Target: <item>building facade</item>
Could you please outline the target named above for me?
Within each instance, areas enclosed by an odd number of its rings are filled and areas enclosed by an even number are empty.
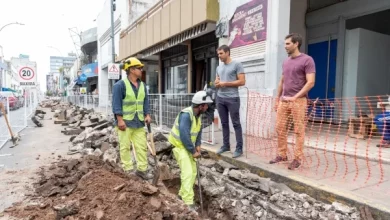
[[[51,81],[50,83],[51,87],[46,89],[52,92],[57,94],[58,93],[63,93],[66,86],[66,85],[70,83],[66,80],[64,80],[64,76],[65,70],[67,70],[71,68],[77,58],[75,54],[71,53],[69,53],[67,57],[57,56],[50,56],[50,73],[49,73]]]
[[[266,96],[272,97],[276,95],[278,83],[282,74],[282,65],[287,56],[284,46],[285,36],[294,32],[303,35],[302,52],[312,56],[316,64],[316,84],[309,94],[310,99],[323,99],[332,100],[339,98],[386,95],[390,93],[390,75],[387,61],[390,54],[388,48],[389,34],[387,18],[390,14],[390,2],[379,0],[368,1],[350,0],[346,1],[328,0],[295,1],[291,0],[166,0],[158,2],[137,19],[131,22],[127,26],[121,25],[118,60],[122,61],[129,57],[134,56],[147,63],[145,79],[150,86],[150,91],[161,93],[192,93],[202,89],[204,85],[214,81],[216,67],[219,63],[215,50],[219,46],[225,44],[230,46],[232,58],[242,63],[246,74],[246,85],[239,90],[245,107],[245,97],[248,91],[254,91]],[[242,121],[245,121],[247,109],[242,107]],[[375,100],[372,105],[376,106]]]
[[[7,72],[7,66],[5,62],[4,63],[4,58],[3,49],[1,45],[0,48],[0,91],[2,91],[4,86],[5,87],[6,87],[7,77],[6,70]]]
[[[111,0],[105,0],[104,6],[97,19],[98,35],[98,63],[99,75],[98,84],[100,104],[105,105],[107,104],[108,97],[112,92],[112,87],[116,80],[108,80],[108,64],[113,62],[112,40],[114,40],[114,50],[115,61],[118,62],[120,32],[124,29],[131,23],[143,14],[159,0],[115,0],[116,8],[114,15],[114,39],[111,38]],[[124,76],[123,72],[121,76]]]
[[[202,89],[204,85],[215,80],[215,72],[218,62],[216,50],[218,46],[218,40],[215,35],[216,24],[219,18],[219,4],[217,0],[201,0],[197,1],[189,0],[169,0],[165,1],[159,1],[139,18],[134,21],[121,31],[120,47],[118,60],[124,60],[130,56],[134,56],[138,58],[147,65],[145,72],[145,78],[146,82],[149,86],[150,93],[157,93],[184,94],[194,92]]]

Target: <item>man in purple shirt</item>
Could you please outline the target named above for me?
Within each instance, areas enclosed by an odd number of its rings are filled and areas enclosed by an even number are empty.
[[[288,128],[287,123],[290,116],[293,120],[294,126],[294,132],[296,136],[296,141],[294,151],[294,159],[287,168],[292,170],[298,168],[301,164],[303,156],[303,149],[305,134],[306,108],[307,108],[307,97],[309,90],[315,86],[315,64],[313,59],[309,56],[300,52],[300,47],[302,44],[302,38],[299,34],[293,33],[285,37],[285,49],[289,56],[284,62],[282,67],[283,71],[278,87],[276,104],[275,108],[277,111],[277,123],[276,127],[278,136],[278,156],[269,162],[272,164],[287,160],[287,138]]]

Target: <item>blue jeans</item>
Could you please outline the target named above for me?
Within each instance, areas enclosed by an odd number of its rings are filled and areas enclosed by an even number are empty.
[[[223,147],[230,149],[230,139],[229,118],[229,114],[232,121],[235,132],[236,140],[237,144],[236,149],[236,151],[241,152],[242,152],[243,143],[242,126],[241,128],[239,109],[240,111],[240,98],[238,97],[227,98],[217,97],[217,109],[221,120],[223,137]]]

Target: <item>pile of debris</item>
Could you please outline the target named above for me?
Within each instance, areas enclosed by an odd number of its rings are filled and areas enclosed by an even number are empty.
[[[331,219],[360,219],[360,215],[356,208],[351,208],[342,204],[335,202],[331,205],[320,202],[305,194],[297,194],[284,184],[274,182],[267,178],[263,178],[244,170],[240,170],[236,167],[223,161],[218,161],[203,159],[201,169],[202,176],[201,180],[201,184],[204,189],[205,197],[208,198],[209,209],[209,215],[216,219],[220,215],[232,219]]]
[[[31,119],[36,126],[37,124],[37,127],[43,127],[43,124],[38,120],[43,120],[46,113],[43,109],[37,108],[35,111],[34,115],[31,118]]]
[[[305,194],[297,194],[284,184],[276,183],[266,178],[262,178],[245,170],[241,170],[223,161],[216,161],[208,159],[201,159],[201,183],[206,204],[207,216],[213,219],[360,219],[360,215],[357,209],[348,207],[338,203],[330,205],[319,202]],[[70,153],[75,152],[80,152],[84,155],[90,155],[101,156],[105,162],[112,164],[119,164],[118,139],[115,130],[104,116],[87,109],[78,109],[71,113],[65,124],[69,127],[64,129],[63,133],[70,135],[73,145],[70,149]],[[174,190],[170,190],[177,194],[180,172],[178,165],[173,156],[172,147],[163,133],[158,132],[153,135],[160,169],[160,179]],[[154,166],[154,160],[149,156],[149,168]]]
[[[94,155],[99,156],[105,153],[104,159],[116,163],[117,161],[117,153],[114,148],[118,145],[118,139],[113,127],[113,120],[102,114],[94,112],[93,109],[86,109],[71,105],[61,105],[61,109],[55,109],[56,106],[52,107],[52,111],[54,111],[54,124],[60,124],[65,127],[61,132],[66,135],[70,136],[70,142],[73,144],[69,148],[68,154],[82,153],[84,155]]]
[[[36,192],[37,196],[27,205],[18,204],[5,210],[9,215],[18,218],[38,219],[42,220],[65,219],[94,219],[103,220],[116,219],[120,220],[135,219],[199,219],[197,214],[189,210],[185,204],[180,201],[166,189],[162,185],[157,188],[135,176],[130,176],[123,173],[119,167],[103,162],[99,157],[93,156],[87,156],[81,159],[63,160],[47,168],[40,171],[40,179],[35,185]]]
[[[51,109],[55,108],[58,109],[58,107],[66,105],[68,105],[70,104],[66,102],[62,102],[62,104],[60,99],[51,98],[53,99],[50,99],[44,100],[39,103],[39,106],[42,108],[53,108]]]
[[[85,109],[70,105],[62,105],[62,109],[54,109],[57,117],[55,121],[65,126],[63,133],[71,136],[72,145],[69,149],[69,154],[80,153],[84,156],[78,160],[62,161],[52,166],[47,170],[42,172],[42,177],[36,186],[36,192],[45,199],[44,203],[38,201],[35,205],[9,210],[13,215],[19,217],[28,215],[33,216],[37,219],[55,219],[45,218],[43,214],[60,219],[66,216],[73,216],[66,219],[197,219],[196,215],[190,214],[181,201],[176,198],[180,183],[180,169],[173,156],[172,147],[164,134],[159,132],[155,133],[154,138],[160,172],[161,183],[158,189],[135,177],[129,177],[122,173],[119,165],[118,140],[116,132],[112,125],[113,120],[104,115]],[[356,208],[352,208],[336,202],[332,204],[325,204],[314,199],[305,194],[298,194],[294,192],[284,184],[274,182],[267,178],[262,178],[245,170],[241,170],[234,166],[225,162],[202,158],[200,162],[201,183],[205,217],[213,219],[361,219],[360,214]],[[155,166],[153,158],[149,156],[149,169]],[[198,200],[198,191],[195,198]]]

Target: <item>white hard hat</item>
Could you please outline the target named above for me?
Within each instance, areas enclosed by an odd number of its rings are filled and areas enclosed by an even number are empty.
[[[210,96],[207,95],[206,91],[200,91],[198,92],[194,95],[192,99],[192,103],[197,104],[213,103],[213,101]]]

